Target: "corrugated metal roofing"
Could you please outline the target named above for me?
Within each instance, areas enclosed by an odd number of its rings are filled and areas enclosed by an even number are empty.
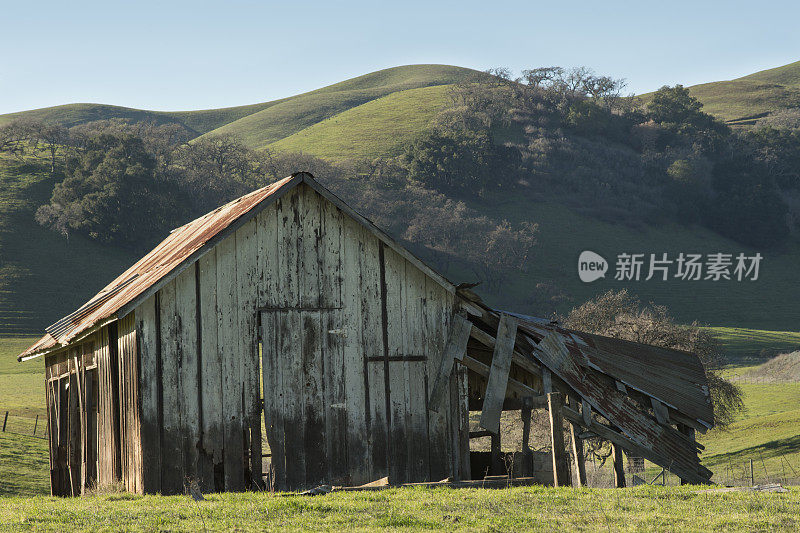
[[[290,188],[304,179],[304,175],[293,175],[241,197],[172,231],[159,245],[110,283],[81,308],[47,328],[48,333],[19,356],[20,359],[37,354],[68,343],[84,332],[112,317],[118,311],[190,258],[207,243],[263,201],[284,188]]]
[[[595,369],[677,410],[707,427],[714,426],[714,415],[706,375],[699,358],[692,353],[580,332],[526,321],[519,326],[528,333],[542,339],[553,331],[558,331],[564,336],[566,344],[577,356],[582,366]]]

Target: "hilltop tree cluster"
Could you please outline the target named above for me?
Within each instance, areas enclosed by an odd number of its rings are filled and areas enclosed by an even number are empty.
[[[495,288],[515,270],[525,269],[536,242],[537,225],[529,222],[516,225],[480,214],[460,202],[409,178],[410,170],[394,161],[347,161],[335,164],[301,153],[277,153],[267,150],[255,151],[248,148],[237,138],[229,135],[192,138],[186,130],[174,124],[135,123],[122,120],[104,120],[67,128],[57,127],[59,143],[47,144],[39,135],[50,127],[37,122],[13,123],[0,129],[0,149],[15,156],[44,158],[52,170],[54,185],[49,203],[37,208],[36,221],[64,235],[79,235],[112,245],[146,251],[171,230],[243,194],[301,170],[310,171],[329,187],[343,196],[358,209],[442,270],[456,264]]]
[[[516,194],[528,194],[532,199],[551,198],[608,221],[636,225],[669,221],[703,225],[739,242],[758,247],[780,246],[797,227],[800,184],[797,116],[784,116],[763,124],[749,133],[736,132],[702,111],[702,106],[683,86],[663,87],[644,102],[623,95],[624,81],[596,75],[586,68],[566,69],[553,67],[524,70],[521,77],[512,79],[508,70],[494,69],[489,76],[467,81],[453,87],[450,106],[439,114],[433,128],[408,147],[403,157],[410,179],[440,191],[488,200],[496,193],[513,189]]]

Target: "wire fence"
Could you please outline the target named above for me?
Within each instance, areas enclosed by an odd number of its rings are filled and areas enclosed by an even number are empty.
[[[13,415],[6,411],[0,411],[1,432],[38,438],[42,439],[46,439],[48,434],[46,417],[40,415],[30,416]]]

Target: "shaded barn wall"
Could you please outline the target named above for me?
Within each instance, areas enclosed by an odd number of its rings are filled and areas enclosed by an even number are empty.
[[[451,475],[468,477],[468,468],[460,474],[462,463],[469,460],[465,368],[454,372],[448,397],[438,413],[426,409],[449,327],[454,296],[309,187],[301,184],[235,231],[135,310],[140,360],[141,413],[145,491],[181,492],[185,476],[197,478],[203,490],[240,490],[260,479],[267,466],[262,464],[259,341],[264,352],[263,379],[266,427],[274,485],[278,489],[300,487],[323,481],[356,484],[389,475],[392,482],[438,480]]]
[[[136,342],[132,318],[106,326],[84,339],[46,358],[46,395],[48,411],[51,482],[51,494],[60,496],[79,495],[98,486],[106,486],[122,481],[127,490],[140,491],[141,468],[140,443],[137,418],[136,380],[128,378],[136,375]]]

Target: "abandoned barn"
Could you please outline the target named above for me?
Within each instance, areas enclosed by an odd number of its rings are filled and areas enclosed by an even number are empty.
[[[500,443],[501,411],[519,410],[523,426],[521,451],[513,462],[512,475],[555,485],[587,483],[581,443],[594,436],[612,442],[618,485],[623,485],[622,452],[648,459],[691,483],[707,482],[712,473],[700,464],[695,434],[714,425],[706,376],[696,355],[565,330],[543,320],[491,310],[468,288],[451,284],[305,173],[299,173],[233,201],[181,227],[79,309],[46,329],[46,334],[19,358],[45,357],[51,484],[53,495],[78,495],[93,487],[121,482],[128,491],[169,494],[183,492],[187,482],[196,481],[202,491],[231,491],[258,488],[293,490],[324,484],[356,486],[387,476],[391,484],[473,479],[507,473]],[[531,409],[546,409],[549,419],[551,448],[546,461],[529,447]],[[492,452],[470,451],[470,439],[491,437]],[[470,411],[480,411],[480,428],[470,429]]]

